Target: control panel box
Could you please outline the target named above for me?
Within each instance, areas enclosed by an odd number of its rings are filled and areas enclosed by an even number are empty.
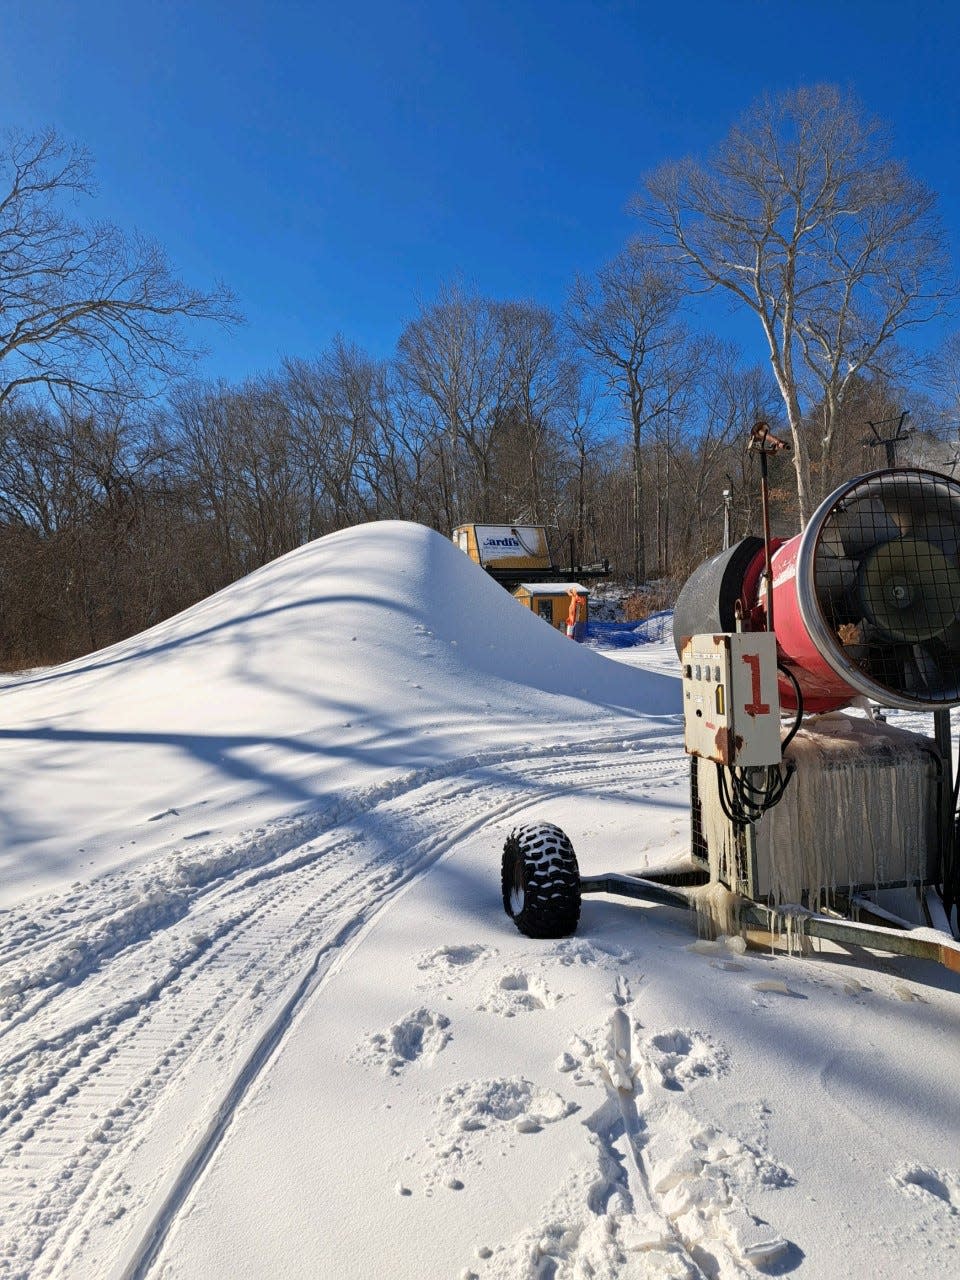
[[[728,766],[756,767],[779,764],[782,758],[777,670],[776,637],[767,631],[694,635],[682,645],[681,656],[686,752]]]

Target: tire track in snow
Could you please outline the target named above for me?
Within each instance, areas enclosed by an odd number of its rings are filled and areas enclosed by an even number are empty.
[[[233,915],[216,921],[214,927],[197,912],[191,921],[183,951],[171,959],[164,956],[172,935],[184,930],[168,928],[150,951],[151,939],[145,937],[138,957],[133,982],[121,964],[87,975],[85,993],[95,1012],[66,1027],[58,1010],[34,1012],[20,1036],[13,1035],[25,1019],[15,1019],[4,1035],[4,1064],[7,1069],[25,1060],[32,1053],[49,1053],[50,1049],[61,1048],[101,1026],[117,1025],[156,996],[158,980],[152,976],[167,969],[166,980],[171,981],[191,966],[203,962],[203,951],[230,928],[243,929],[242,916],[257,910],[256,904],[239,914],[235,904],[230,904]],[[308,844],[268,868],[226,887],[225,891],[237,896],[269,879],[276,880],[323,860],[323,873],[328,879],[334,863],[354,847],[357,837],[350,835]],[[604,789],[609,789],[618,776],[636,777],[638,767],[634,761],[611,769],[605,760],[600,766],[607,775]],[[461,797],[476,790],[476,784],[466,784],[447,791],[441,803],[456,809]],[[72,1011],[79,1003],[75,992],[62,985],[57,993],[71,997],[66,1006]],[[429,805],[432,820],[436,822],[440,800],[434,796]],[[568,771],[549,769],[554,782]],[[574,771],[583,774],[585,765],[581,762]],[[115,974],[118,969],[124,978],[118,985]],[[120,1004],[115,1003],[118,986],[121,990]],[[140,992],[136,987],[137,977],[144,985]],[[651,775],[650,761],[642,772]],[[667,761],[666,772],[671,771],[672,763]],[[0,1118],[0,1132],[6,1127]],[[14,1110],[8,1103],[6,1112]]]
[[[367,916],[362,913],[349,922],[340,935],[318,952],[308,972],[268,1027],[249,1058],[235,1077],[211,1125],[180,1168],[144,1235],[114,1273],[121,1280],[142,1280],[147,1274],[179,1212],[200,1176],[214,1154],[241,1102],[281,1043],[284,1034],[303,1005],[339,968],[353,948],[344,949],[348,943],[358,944],[365,930],[400,893],[418,880],[461,842],[480,829],[526,808],[528,801],[512,801],[464,825],[449,838],[436,843],[427,866],[418,866],[397,884],[395,893],[374,905]]]
[[[342,805],[339,826],[296,842],[289,821],[255,835],[273,856],[223,854],[227,870],[198,884],[186,907],[161,924],[144,917],[145,936],[112,950],[108,943],[75,977],[44,988],[39,1003],[8,1024],[0,1043],[0,1217],[15,1231],[0,1270],[13,1276],[63,1274],[75,1257],[89,1257],[101,1274],[126,1240],[121,1275],[143,1275],[241,1101],[278,1046],[298,1009],[336,968],[345,948],[406,887],[474,832],[575,785],[600,789],[660,780],[680,769],[672,743],[663,755],[625,750],[623,733],[613,737],[545,749],[494,753],[446,771],[440,779],[412,775],[371,802]],[[69,928],[62,916],[50,911],[57,945],[71,943]],[[81,928],[96,929],[98,920],[89,902],[76,915]],[[101,901],[99,924],[110,920],[115,903]],[[184,1116],[199,1118],[191,1130],[181,1133]],[[450,835],[437,837],[451,819],[458,824]],[[310,818],[298,820],[300,833],[310,830]]]
[[[481,752],[391,778],[366,789],[327,799],[306,814],[287,818],[226,844],[195,848],[187,855],[178,850],[135,872],[115,872],[60,896],[6,912],[4,919],[5,943],[0,961],[0,1000],[9,1005],[22,991],[62,986],[132,941],[141,941],[147,930],[165,928],[174,910],[184,911],[199,896],[218,889],[223,881],[242,871],[279,862],[284,854],[328,833],[383,804],[420,790],[431,783],[488,770],[544,761],[553,774],[583,769],[586,752],[620,754],[666,747],[677,740],[679,728],[669,723],[611,735],[609,730],[584,739]],[[22,972],[16,972],[17,961],[23,962]]]
[[[220,1143],[237,1109],[280,1044],[300,1007],[336,973],[372,923],[394,900],[430,871],[470,835],[530,808],[531,797],[509,800],[462,825],[449,836],[439,841],[426,840],[434,845],[426,865],[418,865],[398,883],[390,897],[375,904],[366,918],[357,919],[333,948],[318,953],[313,965],[231,1086],[229,1096],[219,1110],[215,1121],[191,1156],[184,1162],[176,1179],[145,1234],[129,1257],[111,1273],[121,1280],[145,1280],[180,1210]],[[611,769],[607,760],[602,761],[606,788],[628,776],[636,780],[637,761]],[[651,779],[678,772],[674,751],[666,760],[646,761],[643,772]],[[555,785],[537,790],[537,802],[564,793],[566,788],[555,784],[559,773],[584,772],[584,761],[577,770],[548,768]],[[472,787],[464,786],[442,797],[441,802],[446,808],[460,796],[474,792]],[[332,955],[346,942],[352,943],[344,951]]]

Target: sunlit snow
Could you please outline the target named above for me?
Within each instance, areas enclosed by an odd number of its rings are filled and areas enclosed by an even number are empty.
[[[939,1276],[957,1272],[960,1215],[960,977],[915,961],[841,953],[802,960],[745,950],[738,938],[700,944],[684,913],[588,897],[576,937],[536,943],[519,935],[500,905],[499,851],[512,825],[545,817],[569,832],[585,872],[636,869],[677,859],[688,846],[687,781],[673,653],[662,628],[648,644],[572,643],[516,603],[441,536],[396,521],[352,528],[300,549],[154,630],[69,665],[4,681],[0,758],[4,792],[0,969],[0,1260],[9,1276],[571,1277],[811,1275],[816,1277]]]

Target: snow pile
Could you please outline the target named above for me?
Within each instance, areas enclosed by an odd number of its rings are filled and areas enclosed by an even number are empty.
[[[438,767],[463,755],[466,729],[471,753],[517,735],[531,720],[596,721],[621,713],[672,714],[680,708],[676,685],[646,673],[624,670],[568,641],[522,607],[445,539],[419,524],[383,522],[345,530],[298,549],[169,621],[116,646],[57,668],[28,675],[5,690],[0,746],[0,781],[6,798],[6,839],[0,855],[0,903],[112,868],[139,864],[161,849],[237,833],[268,817],[308,810],[348,789],[385,782],[404,770]]]

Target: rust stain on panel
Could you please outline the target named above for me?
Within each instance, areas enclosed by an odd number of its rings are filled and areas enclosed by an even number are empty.
[[[722,726],[715,735],[716,757],[722,765],[728,766],[732,763],[734,746],[733,736],[730,729]]]

